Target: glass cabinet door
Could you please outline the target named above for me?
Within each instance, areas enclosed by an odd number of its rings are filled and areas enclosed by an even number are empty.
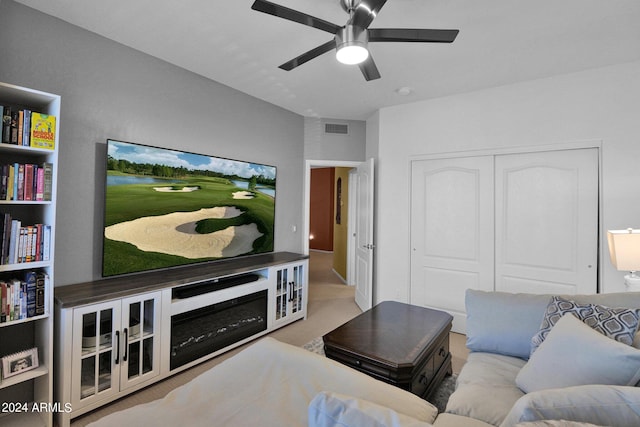
[[[304,315],[306,293],[306,275],[305,264],[294,264],[276,270],[275,299],[275,323],[292,321],[294,314],[296,319]]]
[[[160,360],[159,349],[160,342],[159,335],[159,315],[160,293],[126,298],[123,302],[123,335],[126,349],[122,356],[123,364],[121,373],[122,389],[146,380],[159,374],[159,364]]]
[[[281,269],[277,270],[276,285],[276,296],[275,300],[276,308],[276,320],[279,320],[287,315],[289,298],[289,297],[288,269]]]
[[[292,290],[292,313],[297,313],[303,309],[304,293],[304,283],[305,279],[304,272],[304,265],[298,265],[293,267],[292,268],[292,284],[291,282]]]
[[[72,361],[73,373],[78,380],[73,385],[72,395],[73,405],[80,407],[94,400],[98,396],[102,396],[117,392],[119,387],[117,371],[119,339],[118,326],[120,313],[119,304],[106,303],[78,309],[74,313],[74,330],[82,333],[74,336],[74,349],[80,353],[74,356]]]

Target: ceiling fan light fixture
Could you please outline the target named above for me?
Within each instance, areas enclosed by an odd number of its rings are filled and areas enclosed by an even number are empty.
[[[364,62],[368,58],[369,54],[368,50],[364,46],[353,44],[355,45],[345,45],[339,48],[336,53],[336,57],[338,61],[344,64],[351,65],[358,64]]]
[[[344,64],[350,65],[362,63],[368,58],[369,54],[367,47],[368,37],[366,31],[351,25],[347,25],[336,34],[336,57],[338,61]]]

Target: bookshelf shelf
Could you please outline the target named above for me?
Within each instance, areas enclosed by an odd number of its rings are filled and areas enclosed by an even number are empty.
[[[0,357],[33,348],[38,349],[38,367],[7,378],[0,378],[0,403],[29,403],[27,411],[15,411],[9,414],[0,414],[0,426],[53,426],[52,412],[33,409],[53,405],[53,338],[54,320],[51,311],[53,304],[55,227],[60,105],[60,96],[53,94],[0,82],[0,104],[4,117],[8,111],[22,111],[22,130],[28,130],[26,117],[41,117],[35,114],[31,116],[28,110],[57,118],[53,149],[34,147],[4,142],[5,123],[0,130],[0,165],[2,169],[1,231],[0,235],[2,263],[0,267],[0,291],[8,301],[9,288],[30,296],[26,299],[31,305],[23,304],[21,319],[2,322],[11,304],[1,305],[4,317],[0,317]],[[32,272],[47,277],[46,285],[36,290],[23,284]],[[48,244],[48,261],[14,262],[21,259],[29,261],[32,254],[38,254],[34,259],[40,259],[45,240]],[[47,200],[28,200],[42,197],[42,180],[34,182],[33,188],[28,185],[32,179],[40,179],[47,176]],[[18,231],[27,229],[33,240],[23,240]],[[18,167],[30,180],[19,181],[16,177]],[[34,299],[43,309],[44,314],[33,314],[43,311],[35,311]],[[37,250],[20,253],[18,247],[33,248]],[[43,227],[38,224],[46,225],[48,238],[43,239]],[[10,243],[14,243],[14,257],[9,256]],[[20,307],[20,302],[17,298],[13,305],[15,311]],[[17,185],[18,181],[25,183],[21,189]],[[39,168],[43,169],[39,176],[35,171]],[[15,183],[13,187],[9,191],[9,183]],[[25,134],[24,143],[29,142]],[[9,132],[15,132],[12,126]]]
[[[0,324],[0,328],[5,328],[17,325],[23,323],[27,323],[32,322],[43,319],[47,319],[49,316],[48,312],[45,314],[27,318],[25,319],[17,320],[1,323]]]
[[[39,367],[23,373],[3,380],[0,384],[0,389],[2,389],[26,382],[31,380],[48,374],[49,372],[48,368],[44,366],[39,366]]]
[[[36,261],[32,262],[28,262],[13,264],[6,264],[0,265],[0,272],[5,272],[16,271],[37,269],[49,267],[52,265],[52,261]]]

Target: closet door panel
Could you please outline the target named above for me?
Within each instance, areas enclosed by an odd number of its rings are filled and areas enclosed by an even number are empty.
[[[450,312],[454,317],[453,330],[462,331],[465,327],[464,291],[469,288],[491,290],[493,286],[493,157],[464,158],[416,161],[412,163],[411,249],[411,272],[410,299],[413,304],[441,309]]]
[[[512,292],[556,293],[567,294],[597,292],[598,178],[598,149],[582,149],[497,156],[495,165],[496,201],[496,290]]]

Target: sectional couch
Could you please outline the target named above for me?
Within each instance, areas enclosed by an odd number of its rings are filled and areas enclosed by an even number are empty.
[[[438,427],[543,426],[584,426],[591,425],[640,426],[640,392],[635,386],[640,376],[640,353],[637,334],[640,302],[640,293],[575,296],[557,300],[548,295],[511,294],[496,292],[468,291],[466,296],[469,357],[458,377],[457,389],[450,398],[445,413],[439,414],[434,406],[412,394],[372,378],[324,357],[270,338],[263,338],[159,400],[112,414],[92,424],[96,427],[120,425],[259,426],[433,426]],[[602,306],[631,308],[636,310],[619,310],[613,313],[596,311]],[[607,318],[603,325],[598,325],[593,318]],[[594,307],[586,304],[598,304],[594,315]]]
[[[640,379],[640,339],[637,332],[640,313],[640,293],[624,293],[560,296],[504,293],[468,290],[466,294],[467,326],[467,344],[470,354],[458,377],[456,390],[449,399],[445,415],[439,416],[436,425],[449,417],[452,422],[458,417],[472,418],[491,425],[509,427],[520,423],[547,420],[563,420],[564,425],[575,423],[589,423],[606,426],[640,426],[640,389],[635,386]],[[465,425],[463,418],[458,425]]]

